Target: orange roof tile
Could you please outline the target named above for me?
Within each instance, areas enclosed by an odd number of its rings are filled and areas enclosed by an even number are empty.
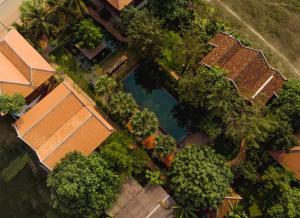
[[[107,0],[114,8],[120,11],[126,6],[130,4],[130,3],[134,1],[132,0]]]
[[[112,126],[94,109],[95,103],[67,77],[65,81],[58,86],[30,110],[26,113],[14,124],[19,137],[31,147],[36,153],[40,161],[51,171],[59,161],[68,153],[73,151],[77,151],[87,155],[94,151],[114,130]]]
[[[232,81],[233,81],[238,90],[243,97],[252,101],[264,104],[272,97],[274,93],[281,89],[285,78],[276,70],[270,67],[265,57],[261,51],[244,46],[238,40],[227,34],[223,33],[218,33],[209,43],[214,46],[207,56],[203,58],[202,63],[208,67],[217,66],[221,67],[228,71],[227,77]]]
[[[16,93],[20,93],[25,97],[29,95],[34,89],[38,87],[52,76],[55,71],[43,58],[16,30],[11,30],[5,35],[0,40],[0,93],[10,95]]]

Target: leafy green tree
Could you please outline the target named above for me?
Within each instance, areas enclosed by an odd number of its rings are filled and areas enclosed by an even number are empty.
[[[177,144],[174,138],[168,135],[159,135],[156,139],[156,146],[153,152],[153,155],[158,158],[161,159],[165,157],[166,155],[170,154],[176,150],[177,146]]]
[[[215,153],[213,149],[209,147],[199,146],[189,146],[178,152],[171,167],[170,176],[170,187],[173,193],[175,200],[181,205],[189,207],[202,209],[211,208],[216,209],[223,198],[227,194],[233,178],[233,175],[229,167],[226,165],[223,157]]]
[[[145,110],[136,110],[132,117],[130,119],[130,126],[129,131],[137,138],[142,140],[148,136],[152,135],[158,128],[158,120],[155,114],[147,109],[143,109]]]
[[[180,101],[196,109],[200,109],[203,108],[209,111],[213,116],[222,118],[223,122],[227,123],[230,120],[235,117],[237,117],[246,112],[248,108],[244,101],[240,97],[232,86],[229,80],[225,79],[226,72],[220,68],[214,68],[210,69],[204,68],[199,68],[195,74],[191,74],[186,75],[179,81],[178,86],[178,93]]]
[[[101,75],[97,80],[95,86],[95,91],[98,96],[109,96],[117,90],[118,86],[118,85],[117,81],[113,78],[109,76],[105,75]]]
[[[151,8],[154,13],[155,14],[161,17],[166,19],[170,25],[176,26],[180,23],[184,22],[185,23],[193,18],[193,14],[191,9],[188,6],[191,1],[189,0],[152,0],[151,3]]]
[[[0,113],[7,114],[7,113],[11,114],[20,112],[25,104],[26,103],[24,98],[23,96],[19,94],[16,94],[12,96],[2,95],[0,95]]]
[[[74,31],[74,36],[76,40],[81,48],[85,48],[92,49],[99,45],[102,39],[103,39],[103,35],[100,28],[94,24],[92,20],[90,19],[86,19],[84,20],[83,20],[75,26]]]
[[[294,130],[295,131],[296,131],[300,130],[300,81],[298,80],[290,80],[286,82],[285,83],[282,90],[278,93],[278,97],[274,99],[272,103],[269,106],[269,110],[273,113],[277,115],[282,119],[286,121],[291,125]]]
[[[133,160],[133,174],[141,174],[145,172],[145,168],[151,160],[151,159],[148,154],[145,150],[141,148],[138,148],[133,150],[132,149],[131,153]]]
[[[152,185],[163,185],[164,183],[163,178],[162,180],[162,176],[160,172],[161,171],[154,171],[146,170],[145,178],[147,179],[149,184]]]
[[[47,185],[50,189],[51,201],[52,206],[64,214],[75,217],[99,217],[104,216],[104,210],[110,207],[115,199],[118,192],[120,179],[119,176],[110,170],[107,163],[101,156],[94,154],[88,157],[85,157],[78,153],[70,153],[59,163],[49,175],[47,181]]]
[[[139,56],[143,58],[147,58],[151,60],[156,60],[156,58],[160,57],[161,51],[161,47],[163,43],[164,30],[162,28],[162,21],[155,17],[147,10],[143,9],[144,10],[127,10],[127,13],[131,13],[122,15],[127,18],[129,17],[131,18],[127,28],[128,39],[129,47],[135,51]],[[127,20],[123,22],[128,22]]]
[[[108,110],[112,117],[120,123],[122,124],[126,124],[134,112],[134,111],[138,109],[138,106],[135,100],[131,94],[126,93],[122,92],[118,92],[118,93],[112,95],[106,106]]]
[[[26,27],[26,29],[30,30],[33,37],[33,39],[37,40],[41,38],[42,36],[47,37],[49,37],[53,28],[53,24],[49,18],[50,18],[50,11],[45,1],[43,0],[27,0],[23,1],[20,7],[21,17],[22,24]]]
[[[125,174],[130,175],[133,169],[133,161],[132,157],[131,157],[126,145],[119,143],[115,141],[108,144],[107,144],[101,148],[100,153],[100,154],[106,161],[111,168],[112,169],[116,172],[123,173],[127,173]]]

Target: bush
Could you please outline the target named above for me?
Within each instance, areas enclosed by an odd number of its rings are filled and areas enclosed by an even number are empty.
[[[163,185],[164,183],[164,182],[161,175],[160,171],[154,171],[146,170],[146,174],[145,176],[148,181],[149,184],[152,185]]]
[[[2,95],[0,95],[0,113],[4,113],[5,114],[9,113],[11,114],[20,112],[25,104],[26,103],[24,97],[19,94],[16,94],[12,96]]]

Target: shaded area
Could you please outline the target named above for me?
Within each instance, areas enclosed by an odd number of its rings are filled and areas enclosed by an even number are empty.
[[[159,87],[159,84],[152,79],[147,76],[148,72],[143,70],[143,66],[128,75],[123,81],[125,91],[130,92],[134,97],[139,105],[144,108],[147,108],[152,111],[157,115],[161,129],[172,136],[176,139],[178,143],[182,142],[186,138],[187,134],[187,128],[181,124],[179,119],[180,115],[176,114],[175,116],[175,111],[178,106],[178,103],[175,98],[171,95],[164,89]]]
[[[50,209],[48,202],[48,194],[45,186],[46,184],[45,179],[39,176],[34,174],[29,164],[27,164],[18,174],[7,183],[5,183],[0,177],[0,214],[1,218],[8,218],[31,217],[33,218],[38,217],[45,217]],[[18,139],[14,130],[11,125],[15,121],[9,117],[0,117],[0,171],[2,171],[8,167],[18,156],[24,152],[25,145],[22,141]]]

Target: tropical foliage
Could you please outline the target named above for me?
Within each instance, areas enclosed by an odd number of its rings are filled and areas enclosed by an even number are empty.
[[[7,114],[7,113],[11,114],[20,112],[25,104],[25,100],[23,96],[19,94],[16,94],[12,96],[2,95],[0,95],[0,113]]]
[[[137,110],[130,119],[129,124],[130,128],[129,129],[130,133],[132,133],[136,138],[141,140],[153,134],[158,128],[158,120],[155,114],[147,109],[143,109],[145,110]]]
[[[145,176],[148,181],[149,184],[152,185],[163,185],[164,183],[164,179],[163,181],[162,176],[160,172],[161,171],[154,171],[146,170],[146,172]]]
[[[113,118],[121,124],[126,124],[132,115],[138,108],[138,106],[135,100],[132,95],[127,93],[122,92],[118,92],[114,94],[113,94],[106,105],[107,109]]]
[[[95,86],[95,91],[98,96],[109,96],[118,89],[118,85],[117,81],[113,78],[109,76],[105,75],[101,75],[97,80]]]
[[[229,167],[225,165],[225,162],[223,157],[215,153],[212,148],[204,146],[189,146],[178,152],[171,167],[170,176],[170,186],[176,201],[180,204],[187,207],[204,209],[207,208],[216,209],[223,198],[228,192],[229,187],[233,179],[233,175]]]
[[[103,39],[103,35],[100,28],[94,24],[92,20],[90,19],[87,19],[83,20],[74,27],[74,33],[75,41],[76,39],[78,45],[82,48],[92,49],[96,47],[100,44],[102,39]]]
[[[162,159],[169,154],[170,154],[176,150],[177,146],[177,144],[174,138],[168,135],[159,135],[156,139],[156,144],[155,148],[153,152],[153,156],[158,157],[156,158]]]
[[[57,209],[62,213],[69,216],[80,217],[99,217],[104,216],[104,210],[110,207],[112,202],[114,201],[117,195],[119,187],[119,176],[109,169],[107,162],[100,156],[95,153],[88,157],[85,157],[78,153],[70,153],[58,164],[50,174],[47,180],[47,185],[50,189],[52,206]]]

